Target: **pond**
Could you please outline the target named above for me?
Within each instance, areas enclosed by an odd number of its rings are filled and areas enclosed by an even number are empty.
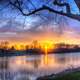
[[[5,57],[1,57],[0,60],[0,80],[34,80],[38,77],[41,76],[48,75],[52,74],[57,73],[64,70],[69,68],[73,68],[80,67],[80,53],[68,53],[64,54],[54,54],[38,55],[33,55],[21,56]]]

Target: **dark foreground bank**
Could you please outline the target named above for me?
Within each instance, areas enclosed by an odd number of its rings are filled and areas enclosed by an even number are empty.
[[[37,78],[37,80],[80,80],[80,68],[77,68],[73,69],[68,69],[59,73],[50,75]]]

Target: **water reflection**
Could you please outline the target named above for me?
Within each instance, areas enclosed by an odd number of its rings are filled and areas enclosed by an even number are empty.
[[[61,71],[72,66],[75,67],[79,67],[80,65],[80,54],[78,53],[74,53],[76,54],[59,54],[45,55],[36,55],[26,56],[22,56],[10,57],[0,58],[0,71],[3,70],[4,70],[4,71],[6,75],[5,78],[6,76],[6,80],[8,80],[13,77],[14,79],[18,74],[20,75],[21,73],[21,76],[23,72],[24,76],[26,73],[28,76],[32,76],[32,77],[36,76],[40,76],[47,75]],[[2,75],[1,73],[0,75]]]
[[[31,56],[21,56],[13,57],[9,58],[11,57],[7,58],[6,62],[7,60],[8,69],[11,70],[22,70],[20,69],[24,70],[22,69],[29,70],[36,70],[34,71],[39,70],[37,71],[41,70],[45,71],[45,69],[48,70],[48,69],[54,72],[55,72],[58,70],[58,71],[61,69],[67,68],[68,66],[73,65],[75,67],[79,66],[80,62],[80,56],[75,55],[77,56],[75,56],[73,53],[73,55],[69,54],[70,55],[65,54],[67,55],[61,54],[55,54],[51,55],[45,55]],[[57,69],[59,68],[59,70]],[[55,69],[56,71],[54,71]]]

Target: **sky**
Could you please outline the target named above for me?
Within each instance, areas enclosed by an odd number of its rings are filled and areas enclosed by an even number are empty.
[[[74,43],[80,44],[80,22],[76,20],[63,16],[53,13],[51,13],[47,11],[42,11],[35,15],[25,16],[22,15],[19,10],[15,9],[16,8],[10,5],[8,5],[8,1],[4,0],[2,0],[4,1],[0,3],[0,41],[7,40],[13,42],[13,41],[16,42],[29,42],[34,40],[38,40],[40,41],[45,40],[43,41],[48,40],[52,40],[54,43],[57,42],[73,43],[76,44]],[[31,0],[33,4],[32,6],[32,4],[27,1],[29,0],[23,0],[23,3],[22,8],[25,13],[29,13],[30,10],[30,12],[36,8],[37,9],[41,7],[41,6],[45,4],[46,5],[54,9],[59,10],[65,10],[65,7],[59,8],[61,7],[55,6],[52,4],[52,0]],[[74,1],[75,0],[65,0],[66,3],[67,1],[70,5],[71,11],[73,14],[79,14],[79,11]],[[27,10],[28,8],[29,10],[29,11]]]

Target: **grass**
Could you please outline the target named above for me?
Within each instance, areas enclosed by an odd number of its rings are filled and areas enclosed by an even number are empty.
[[[57,77],[45,77],[37,79],[38,80],[80,80],[80,72],[77,71],[77,72],[68,73],[64,74],[60,75],[62,74],[55,76]]]
[[[58,76],[53,79],[49,79],[52,80],[80,80],[80,72],[72,72],[74,73],[70,73]]]

